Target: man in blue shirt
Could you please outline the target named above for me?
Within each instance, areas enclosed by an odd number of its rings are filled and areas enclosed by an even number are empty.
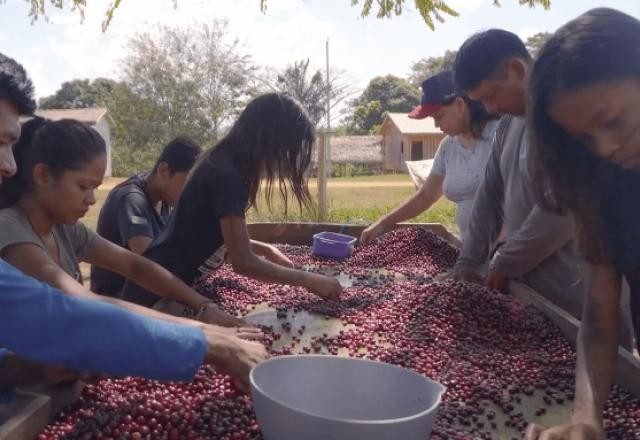
[[[21,382],[24,376],[41,374],[40,364],[64,367],[75,371],[91,373],[103,373],[116,376],[133,375],[160,380],[190,380],[202,363],[214,364],[246,386],[251,368],[266,357],[266,350],[261,344],[241,339],[229,330],[203,325],[181,325],[145,317],[129,312],[107,303],[67,296],[58,290],[27,277],[0,258],[0,348],[0,392],[5,392],[12,384]],[[11,147],[20,136],[19,116],[32,114],[36,109],[32,84],[23,67],[14,60],[0,54],[0,182],[17,171]],[[63,374],[70,370],[60,369]]]

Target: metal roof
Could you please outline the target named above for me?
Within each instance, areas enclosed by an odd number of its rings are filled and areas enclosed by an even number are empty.
[[[95,124],[107,113],[107,109],[99,107],[90,107],[92,108],[70,109],[57,109],[37,110],[35,115],[52,120],[69,119],[73,119],[90,124]]]
[[[382,134],[387,128],[390,123],[394,124],[402,134],[440,134],[443,132],[438,128],[436,127],[433,118],[429,117],[424,119],[412,119],[408,117],[408,113],[392,113],[387,113],[380,130]]]

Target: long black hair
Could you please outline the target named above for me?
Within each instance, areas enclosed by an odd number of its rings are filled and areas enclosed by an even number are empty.
[[[587,12],[563,26],[544,45],[532,69],[529,86],[529,99],[528,120],[533,156],[532,164],[538,181],[537,198],[543,208],[560,213],[571,213],[576,221],[581,247],[588,260],[595,263],[609,262],[611,257],[603,237],[600,203],[608,180],[610,165],[589,151],[582,142],[572,137],[549,117],[549,108],[559,94],[577,90],[596,83],[640,78],[640,21],[624,13],[608,8],[598,8]]]
[[[86,165],[98,156],[106,154],[106,146],[105,142],[98,132],[86,124],[72,119],[64,119],[57,121],[50,121],[36,116],[23,124],[20,138],[13,146],[14,155],[17,167],[17,173],[12,177],[7,179],[0,188],[0,209],[15,205],[21,196],[31,189],[33,182],[33,168],[40,163],[45,164],[54,178],[58,177],[66,171],[79,169]]]
[[[306,181],[305,173],[311,161],[312,149],[315,138],[315,129],[304,110],[291,98],[281,93],[268,93],[253,99],[242,112],[226,136],[212,149],[204,154],[203,163],[209,161],[215,151],[224,150],[228,153],[239,170],[248,189],[249,197],[248,207],[255,206],[261,183],[265,184],[265,200],[270,207],[273,191],[276,184],[285,204],[285,214],[287,209],[289,190],[300,205],[311,206],[311,200]]]

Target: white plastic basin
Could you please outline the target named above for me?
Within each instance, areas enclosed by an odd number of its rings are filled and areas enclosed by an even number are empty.
[[[441,385],[407,369],[384,363],[358,359],[324,355],[299,355],[272,358],[256,366],[250,374],[251,388],[256,414],[266,440],[424,440],[429,437],[441,398],[445,388]]]

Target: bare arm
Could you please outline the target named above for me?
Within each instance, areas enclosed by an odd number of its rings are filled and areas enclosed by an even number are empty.
[[[603,424],[603,411],[611,389],[616,363],[618,347],[618,328],[621,276],[612,266],[591,266],[584,305],[583,318],[578,336],[577,349],[576,384],[575,408],[569,423],[548,429],[532,423],[526,435],[528,440],[557,440],[578,438],[587,440],[605,439]]]
[[[576,376],[576,402],[573,420],[578,421],[596,420],[601,424],[604,407],[609,395],[614,373],[618,348],[618,329],[621,277],[612,266],[591,266],[588,289],[585,301],[582,323],[579,334],[578,345],[578,354]]]
[[[94,245],[85,257],[85,261],[119,274],[158,296],[179,302],[193,309],[198,310],[202,304],[207,303],[208,299],[198,293],[161,266],[146,258],[135,254],[100,237],[96,237]]]
[[[128,248],[135,254],[142,255],[147,248],[148,248],[152,241],[151,237],[145,236],[135,236],[130,239],[127,243]]]
[[[393,226],[398,223],[412,218],[427,210],[442,196],[444,176],[434,174],[430,174],[420,189],[411,197],[399,206],[363,231],[360,242],[365,245],[372,241],[377,237],[386,232]]]
[[[312,273],[299,271],[258,257],[252,250],[252,245],[244,219],[236,216],[228,216],[220,218],[220,224],[224,240],[228,250],[228,259],[236,272],[260,281],[305,287],[320,297],[327,299],[338,299],[342,289],[336,279]]]
[[[432,174],[430,174],[421,188],[410,198],[398,207],[377,221],[386,228],[401,222],[412,218],[427,210],[442,196],[444,176]]]
[[[254,254],[261,256],[266,258],[273,263],[289,268],[294,268],[295,266],[293,262],[275,247],[269,244],[255,240],[250,240],[251,244],[251,248]]]
[[[3,254],[3,259],[24,273],[64,292],[72,296],[87,298],[113,304],[141,315],[176,323],[203,326],[198,322],[169,315],[119,299],[98,295],[90,291],[61,269],[49,256],[44,250],[34,244],[15,244],[6,248]]]

